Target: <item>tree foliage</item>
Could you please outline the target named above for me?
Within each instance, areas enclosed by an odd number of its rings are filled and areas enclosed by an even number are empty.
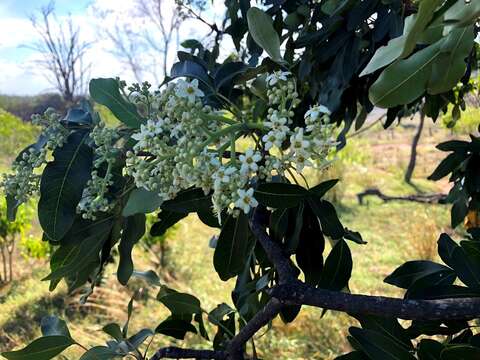
[[[67,132],[43,171],[40,188],[39,217],[46,238],[55,248],[50,264],[51,290],[64,278],[72,291],[90,281],[92,291],[97,277],[111,257],[113,248],[119,243],[119,281],[125,285],[131,276],[143,276],[160,288],[156,299],[170,311],[169,317],[131,335],[129,325],[109,324],[102,329],[112,338],[107,344],[88,349],[81,359],[131,357],[139,359],[182,358],[245,359],[248,355],[247,341],[279,315],[284,322],[293,322],[304,304],[348,313],[359,321],[359,326],[350,328],[348,338],[354,350],[339,359],[476,359],[480,350],[477,336],[470,329],[473,320],[480,317],[480,223],[471,224],[464,239],[458,243],[445,234],[440,235],[437,248],[442,262],[407,261],[384,280],[406,291],[403,299],[350,294],[349,285],[353,264],[350,247],[366,244],[359,233],[344,227],[333,205],[324,196],[338,181],[333,179],[313,187],[300,185],[292,170],[302,177],[302,167],[311,156],[328,161],[328,154],[320,151],[329,138],[302,137],[304,132],[329,129],[329,120],[338,127],[338,148],[352,125],[359,129],[375,105],[388,108],[387,128],[406,109],[424,101],[425,113],[434,119],[450,105],[463,105],[463,87],[468,85],[475,62],[474,42],[480,10],[477,2],[425,0],[416,5],[398,0],[346,0],[266,2],[257,8],[242,0],[227,0],[227,27],[221,30],[212,49],[190,40],[190,52],[180,52],[167,80],[166,94],[185,98],[177,107],[202,101],[195,109],[195,131],[206,139],[199,148],[173,154],[176,163],[191,155],[191,171],[203,165],[197,156],[212,152],[221,158],[209,164],[219,167],[215,174],[203,173],[229,185],[236,182],[236,172],[219,173],[223,163],[251,175],[245,187],[235,188],[235,201],[227,202],[214,187],[186,186],[169,198],[155,181],[166,174],[143,177],[141,173],[129,170],[140,157],[145,168],[169,160],[153,146],[146,152],[140,145],[151,140],[163,149],[182,149],[184,138],[163,134],[165,121],[151,121],[156,105],[147,83],[127,87],[117,79],[93,79],[90,84],[91,99],[109,108],[123,125],[113,130],[102,127],[99,117],[88,105],[73,110],[60,122]],[[149,231],[160,235],[187,215],[194,212],[208,226],[221,228],[212,262],[221,280],[236,278],[231,305],[220,304],[209,312],[194,295],[173,290],[152,275],[135,271],[131,251],[145,231],[145,213],[159,211],[158,220]],[[440,150],[450,152],[429,178],[434,181],[450,175],[453,228],[480,209],[480,139],[471,134],[471,141],[451,141],[437,145]],[[8,359],[49,359],[75,343],[62,320],[50,319],[43,336],[21,350],[2,354]],[[182,340],[190,332],[212,341],[212,351],[167,347],[143,355],[138,348],[156,333]],[[288,110],[282,131],[293,133],[276,144],[267,134],[276,108]],[[267,172],[270,146],[277,146],[280,154],[294,149],[286,171]],[[239,58],[218,63],[220,37],[230,35],[239,53]],[[255,143],[254,152],[240,151],[236,140],[243,136]],[[84,216],[76,210],[86,195],[96,207]],[[315,140],[324,140],[304,159],[301,150]],[[132,316],[132,300],[127,308],[128,320]],[[413,320],[407,328],[398,319]],[[43,146],[41,140],[32,146]]]

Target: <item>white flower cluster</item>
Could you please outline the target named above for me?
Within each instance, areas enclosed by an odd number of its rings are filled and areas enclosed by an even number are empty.
[[[90,135],[94,142],[95,146],[95,157],[91,177],[83,191],[82,198],[77,207],[77,212],[82,213],[82,217],[86,219],[95,219],[98,212],[108,212],[115,206],[115,202],[107,198],[106,194],[108,193],[109,188],[113,183],[113,179],[112,168],[117,160],[119,150],[114,146],[119,138],[119,134],[115,129],[107,128],[104,123],[99,123],[92,131]]]
[[[300,102],[295,83],[286,72],[276,72],[267,77],[269,108],[266,121],[261,125],[229,120],[202,103],[203,92],[199,89],[197,80],[172,82],[164,91],[157,94],[155,101],[157,112],[131,137],[137,141],[132,150],[127,153],[127,173],[133,177],[136,186],[159,193],[160,197],[165,200],[174,198],[179,191],[194,186],[202,188],[206,194],[213,191],[212,199],[215,212],[218,214],[224,209],[234,214],[241,210],[247,213],[259,204],[254,197],[253,181],[257,179],[270,179],[275,173],[283,175],[288,168],[301,172],[306,165],[313,166],[312,161],[325,161],[330,151],[336,144],[333,140],[333,127],[328,124],[329,111],[323,106],[315,106],[305,114],[306,127],[291,129],[294,110]],[[249,148],[236,158],[234,141],[252,127],[263,134],[255,148]],[[229,149],[230,158],[225,159],[224,152]]]
[[[34,171],[43,165],[47,162],[47,152],[52,151],[64,144],[68,135],[68,131],[61,123],[61,116],[52,109],[48,108],[43,115],[36,115],[32,116],[32,124],[43,127],[38,142],[24,150],[12,164],[13,174],[4,174],[1,185],[7,195],[11,195],[20,203],[27,201],[29,197],[38,192],[39,187],[40,175]]]

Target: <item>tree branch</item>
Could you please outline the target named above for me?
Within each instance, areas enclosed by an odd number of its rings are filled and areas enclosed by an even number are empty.
[[[422,194],[402,196],[390,196],[383,193],[377,188],[372,188],[357,194],[358,201],[361,206],[364,202],[364,197],[369,196],[377,196],[385,202],[394,201],[405,201],[421,203],[432,204],[440,204],[445,201],[446,195],[441,193],[435,194]]]
[[[262,327],[266,325],[277,316],[283,306],[282,302],[274,298],[272,298],[264,307],[264,308],[255,315],[230,342],[227,351],[230,360],[243,360],[243,350],[245,345]]]
[[[176,347],[166,347],[158,350],[149,360],[157,360],[166,358],[175,359],[207,359],[222,360],[227,358],[226,353],[221,351],[206,350],[184,349]]]
[[[308,305],[330,310],[342,311],[350,314],[371,315],[383,317],[392,317],[408,320],[468,320],[480,317],[480,298],[454,298],[434,300],[422,300],[391,298],[387,297],[352,294],[315,288],[298,281],[297,282],[277,286],[271,289],[269,293],[273,297],[292,304],[301,305]]]

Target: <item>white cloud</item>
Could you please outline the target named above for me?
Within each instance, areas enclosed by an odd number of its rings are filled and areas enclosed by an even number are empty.
[[[33,94],[53,89],[35,64],[34,60],[38,59],[38,55],[25,49],[19,50],[19,46],[31,43],[39,37],[27,18],[21,18],[5,15],[0,5],[0,25],[2,29],[10,29],[4,36],[0,37],[0,66],[2,73],[0,80],[0,93],[17,94]],[[134,81],[133,76],[125,68],[119,60],[112,55],[110,51],[112,44],[99,30],[99,25],[114,27],[115,23],[122,22],[136,26],[143,26],[153,34],[155,30],[151,25],[138,23],[138,18],[132,16],[134,10],[132,6],[133,0],[94,0],[84,13],[76,13],[73,17],[74,22],[81,27],[81,37],[86,41],[91,41],[92,45],[87,55],[88,59],[92,64],[90,77],[112,77],[119,76],[128,81]],[[207,26],[196,20],[188,20],[182,23],[179,37],[181,41],[188,38],[202,39],[210,30]],[[222,0],[214,0],[210,10],[203,15],[213,21],[223,16],[224,6]],[[175,41],[171,48],[168,69],[176,59],[176,46]],[[94,9],[111,10],[112,14],[102,18]],[[174,1],[167,0],[166,4],[172,4],[164,11],[171,16],[174,7]],[[228,52],[234,48],[229,40],[221,45],[224,50]],[[144,79],[153,83],[153,79]],[[65,20],[64,16],[59,20]]]

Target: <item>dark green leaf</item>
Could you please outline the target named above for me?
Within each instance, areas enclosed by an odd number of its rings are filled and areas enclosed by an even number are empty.
[[[288,209],[289,213],[289,221],[287,222],[287,226],[290,225],[289,230],[286,235],[286,239],[285,244],[287,253],[291,254],[295,253],[297,248],[300,241],[300,235],[303,227],[303,223],[304,203],[300,203],[299,207]],[[282,209],[278,210],[281,211]]]
[[[363,352],[372,360],[415,360],[415,357],[402,345],[388,337],[381,334],[375,331],[362,329],[352,327],[348,330],[352,336],[357,342]]]
[[[453,204],[451,211],[451,227],[454,228],[463,223],[468,213],[468,200],[466,199],[462,196],[463,197],[458,198]]]
[[[249,234],[248,218],[242,211],[237,217],[229,216],[226,221],[219,236],[215,249],[214,258],[214,266],[221,279],[225,281],[237,275],[243,270],[248,259],[248,255],[251,251],[254,244],[250,239]]]
[[[456,345],[450,346],[445,348],[441,353],[441,360],[472,360],[480,358],[480,348],[474,347],[470,345]]]
[[[96,79],[91,79],[89,86],[90,97],[96,102],[105,106],[114,114],[117,119],[129,127],[135,129],[139,128],[144,121],[144,120],[138,113],[135,105],[127,101],[120,92],[119,83],[117,80],[110,78],[100,78]]]
[[[235,312],[235,310],[228,305],[224,303],[220,304],[208,314],[208,319],[212,324],[217,325],[223,321],[225,317]]]
[[[123,357],[117,353],[112,349],[106,346],[96,346],[91,348],[80,357],[80,360],[108,360],[120,357]]]
[[[38,205],[38,217],[43,230],[50,239],[58,241],[64,236],[72,225],[75,219],[77,206],[82,196],[83,189],[90,177],[91,167],[93,155],[92,149],[85,144],[89,137],[89,133],[85,131],[78,131],[71,134],[64,145],[53,152],[54,160],[47,164],[42,175],[40,190],[40,199]]]
[[[280,40],[278,35],[273,26],[272,18],[260,9],[252,6],[247,13],[247,17],[249,32],[256,43],[265,50],[274,61],[279,62],[283,62],[280,51]]]
[[[210,87],[212,86],[210,77],[208,75],[204,67],[198,63],[190,60],[181,61],[176,63],[172,66],[170,74],[171,78],[182,77],[186,77],[196,79],[202,81],[206,85]]]
[[[196,328],[189,322],[184,320],[168,318],[159,324],[155,330],[155,332],[181,340],[185,338],[186,333],[189,332],[196,334],[197,332]]]
[[[123,210],[122,215],[126,217],[137,214],[142,213],[144,214],[153,212],[159,208],[163,201],[155,192],[148,191],[142,188],[134,189],[130,194],[127,202]]]
[[[477,242],[471,241],[462,241],[459,247],[456,247],[453,251],[451,259],[451,264],[461,281],[468,286],[476,289],[480,289],[480,255]]]
[[[117,273],[117,278],[122,285],[126,285],[134,269],[132,258],[132,254],[133,247],[145,233],[145,226],[146,218],[144,214],[137,214],[126,218],[119,247],[119,254],[120,258]]]
[[[169,211],[167,210],[162,210],[158,216],[159,221],[153,224],[150,230],[150,236],[160,236],[164,235],[167,230],[174,225],[179,221],[187,216],[187,214]]]
[[[318,197],[321,198],[332,188],[338,183],[339,179],[331,179],[333,180],[328,180],[321,183],[310,189],[309,188],[309,192],[314,194]]]
[[[162,204],[161,209],[163,210],[167,210],[184,214],[194,212],[211,211],[212,206],[211,199],[211,195],[205,195],[202,189],[196,188],[191,188],[180,192],[174,199],[166,201]]]
[[[444,159],[441,162],[431,175],[427,178],[430,180],[437,181],[444,177],[460,166],[462,162],[466,160],[465,155],[461,153],[455,152],[450,154]]]
[[[333,239],[338,239],[342,238],[345,234],[345,230],[343,226],[338,218],[336,211],[333,205],[328,201],[309,198],[308,201],[317,217],[319,218],[321,225],[322,231],[325,235],[329,236]]]
[[[336,291],[340,291],[346,287],[351,276],[352,267],[353,267],[352,259],[350,250],[347,244],[344,240],[339,240],[335,245],[326,259],[319,287]]]
[[[272,208],[285,208],[294,207],[300,204],[308,194],[307,190],[295,184],[281,183],[264,183],[259,185],[255,192],[255,197],[259,203]]]
[[[310,207],[308,205],[304,208],[302,226],[299,236],[299,243],[296,252],[296,261],[299,267],[303,272],[305,276],[305,281],[309,284],[315,286],[319,284],[322,275],[323,265],[323,253],[325,245],[325,240],[321,231],[317,218],[313,213]]]
[[[399,267],[391,274],[385,278],[385,282],[401,288],[407,289],[414,285],[417,282],[428,276],[434,275],[435,278],[444,278],[450,276],[453,272],[450,268],[440,264],[425,260],[420,260],[418,261],[408,261]]]
[[[420,360],[442,360],[440,355],[444,347],[440,342],[430,339],[423,339],[419,342],[417,353]]]
[[[228,62],[223,64],[219,67],[215,73],[214,77],[215,87],[217,90],[225,86],[233,86],[233,83],[236,78],[246,72],[249,68],[247,65],[241,62]]]
[[[283,322],[286,324],[293,322],[298,315],[301,310],[301,305],[289,305],[282,307],[282,308],[280,312],[280,316]]]
[[[403,346],[408,350],[413,350],[413,347],[409,337],[406,331],[399,323],[397,319],[393,318],[386,318],[374,316],[366,315],[353,315],[361,324],[363,329],[372,330],[378,332]]]
[[[136,349],[149,337],[154,335],[153,331],[149,329],[142,329],[137,333],[129,338],[128,338],[127,342],[132,349],[132,350]]]
[[[169,292],[163,294],[161,290],[156,298],[161,302],[170,310],[172,314],[179,315],[193,314],[197,313],[201,313],[200,301],[195,297],[189,294],[176,292]]]
[[[118,341],[122,341],[123,339],[122,331],[120,327],[117,323],[110,323],[106,325],[101,329],[105,332],[105,333],[109,335],[113,338]]]
[[[452,261],[451,261],[453,253],[453,252],[459,245],[454,241],[451,238],[448,234],[442,233],[438,241],[438,252],[440,256],[440,257],[445,264],[451,267],[453,267]]]
[[[9,360],[47,360],[51,359],[62,352],[64,350],[75,343],[70,337],[57,335],[55,336],[46,336],[37,339],[21,350],[8,352],[3,352],[2,356]]]

